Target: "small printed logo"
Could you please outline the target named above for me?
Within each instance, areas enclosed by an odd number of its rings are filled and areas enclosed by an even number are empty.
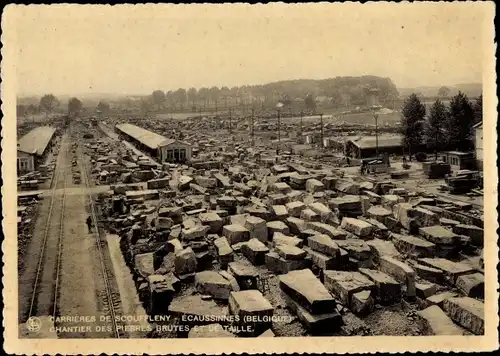
[[[27,320],[26,325],[27,329],[31,332],[36,332],[40,330],[42,325],[42,322],[40,318],[36,317],[31,317]]]

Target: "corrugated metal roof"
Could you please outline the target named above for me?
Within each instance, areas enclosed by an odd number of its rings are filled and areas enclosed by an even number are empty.
[[[402,146],[402,136],[378,136],[378,147],[397,147]],[[376,137],[372,136],[364,137],[355,140],[350,140],[354,145],[358,147],[363,149],[376,148],[377,144]]]
[[[55,132],[55,128],[47,126],[41,126],[32,130],[18,140],[18,149],[24,152],[38,155],[42,155],[53,136]]]
[[[160,135],[145,129],[128,123],[118,124],[117,123],[116,128],[122,132],[132,137],[136,140],[152,149],[157,149],[157,148],[166,144],[172,143],[175,140],[168,139]]]

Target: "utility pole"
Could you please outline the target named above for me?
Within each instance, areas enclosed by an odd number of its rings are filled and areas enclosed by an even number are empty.
[[[281,143],[281,120],[280,109],[277,109],[278,119],[278,143],[277,154],[279,155]]]
[[[230,107],[229,110],[229,132],[232,133],[232,112]]]
[[[320,116],[321,133],[321,149],[323,149],[324,145],[324,136],[323,119],[323,113],[321,113]]]
[[[374,113],[375,124],[375,128],[376,144],[376,153],[377,159],[379,155],[378,148],[378,114],[376,114]]]
[[[254,108],[252,108],[251,125],[251,130],[252,144],[253,148],[255,145],[254,128]]]
[[[302,137],[303,131],[303,112],[301,109],[300,114],[300,133]]]

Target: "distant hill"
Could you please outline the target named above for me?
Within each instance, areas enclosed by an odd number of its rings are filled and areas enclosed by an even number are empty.
[[[469,97],[476,97],[482,94],[482,83],[461,83],[463,84],[448,85],[443,85],[450,89],[448,97],[454,96],[460,91],[464,93]],[[408,88],[399,88],[400,96],[405,97],[413,93],[419,93],[426,97],[436,97],[441,86],[418,86],[420,87]]]

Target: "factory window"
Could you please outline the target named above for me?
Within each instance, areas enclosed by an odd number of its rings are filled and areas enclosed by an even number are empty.
[[[185,161],[186,159],[186,149],[180,149],[180,152],[179,157],[180,161]]]
[[[169,161],[172,161],[174,156],[173,150],[167,150],[167,159],[165,160]]]

